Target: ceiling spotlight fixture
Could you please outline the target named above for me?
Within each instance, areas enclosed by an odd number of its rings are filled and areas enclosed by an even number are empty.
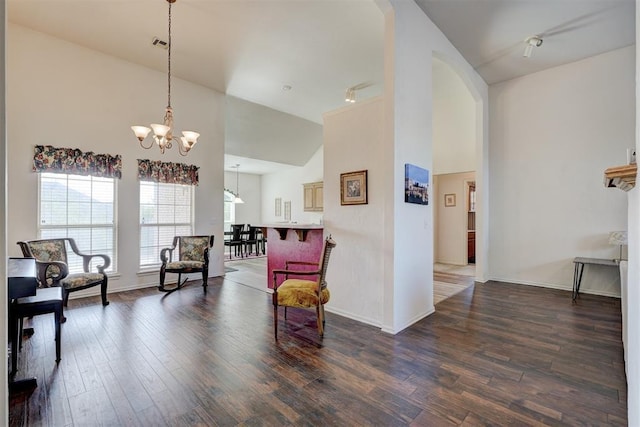
[[[356,102],[356,91],[363,89],[364,89],[373,85],[373,83],[369,82],[364,82],[350,87],[346,89],[345,98],[345,102],[354,103]]]
[[[241,198],[239,192],[239,164],[234,165],[236,166],[231,166],[231,167],[236,169],[236,194],[233,203],[239,204],[243,204],[244,202]]]
[[[160,150],[163,155],[166,149],[172,149],[172,142],[176,142],[181,155],[185,156],[196,143],[200,134],[192,131],[182,131],[182,137],[177,137],[173,135],[173,111],[171,105],[171,5],[177,0],[165,0],[169,3],[168,16],[168,40],[167,44],[168,56],[168,100],[164,118],[162,124],[151,124],[151,129],[145,126],[133,126],[131,127],[143,148],[150,149],[155,141]],[[150,145],[146,146],[142,143],[151,131],[153,128],[153,137]]]
[[[345,102],[355,103],[356,102],[356,98],[355,89],[353,88],[348,88],[346,91],[345,98]]]
[[[543,39],[538,36],[531,36],[524,40],[526,46],[523,55],[523,57],[528,58],[530,57],[532,53],[533,47],[538,47],[542,45],[543,41]]]
[[[283,91],[290,91],[292,88],[292,86],[290,85],[283,85],[282,88]]]

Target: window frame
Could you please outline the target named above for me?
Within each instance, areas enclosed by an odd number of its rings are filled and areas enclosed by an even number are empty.
[[[175,228],[182,227],[189,227],[188,235],[193,235],[195,227],[195,190],[194,186],[189,184],[169,183],[145,180],[139,180],[138,183],[138,247],[138,270],[141,272],[157,271],[161,265],[160,253],[163,248],[172,246],[172,240],[163,244],[158,236],[157,249],[157,262],[150,264],[142,264],[143,236],[143,229],[152,227],[161,228],[169,226],[174,227],[173,236],[177,235],[175,232]],[[169,223],[165,222],[145,223],[142,222],[142,185],[152,185],[156,187],[156,210],[160,204],[159,191],[160,186],[166,186],[183,187],[188,188],[190,193],[189,198],[190,214],[188,223]],[[172,206],[176,207],[174,195],[174,202]],[[147,247],[155,247],[153,246],[144,246]],[[186,235],[182,232],[181,235]]]
[[[101,229],[112,228],[112,252],[110,265],[105,272],[109,276],[113,276],[118,274],[118,230],[119,226],[118,219],[118,179],[114,177],[101,177],[90,175],[50,172],[43,172],[38,173],[37,196],[37,233],[38,239],[57,238],[70,238],[68,230],[79,229]],[[68,186],[69,177],[87,177],[93,185],[93,180],[98,180],[102,181],[111,180],[113,187],[113,198],[112,203],[113,209],[112,216],[113,220],[112,224],[102,223],[77,224],[55,225],[42,225],[42,216],[43,212],[42,199],[42,179],[47,176],[58,177],[64,176],[66,179],[65,187],[67,191],[66,203],[68,207],[69,200],[68,195],[69,184]],[[77,267],[73,261],[74,255],[68,246],[67,248],[67,255],[69,258],[69,265],[70,273],[76,273],[83,272],[82,267]],[[91,248],[87,248],[77,239],[75,239],[80,250],[84,253],[91,254],[104,253],[104,250],[100,250],[94,251],[91,240],[89,243]],[[65,235],[50,237],[43,237],[43,230],[66,230]]]

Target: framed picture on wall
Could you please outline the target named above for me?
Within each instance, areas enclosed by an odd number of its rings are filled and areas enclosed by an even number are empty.
[[[428,197],[429,185],[429,171],[420,167],[410,164],[405,164],[405,202],[415,204],[428,205],[429,195]]]
[[[452,193],[450,194],[445,194],[444,197],[444,201],[445,207],[455,207],[456,205],[456,194]]]
[[[365,170],[350,172],[340,174],[340,183],[341,187],[340,191],[341,199],[341,205],[349,205],[368,204],[368,196],[367,179],[368,171]]]

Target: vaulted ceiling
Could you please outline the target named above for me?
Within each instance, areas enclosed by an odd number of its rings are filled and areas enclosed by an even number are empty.
[[[234,156],[226,165],[234,164],[241,158],[251,158],[264,166],[275,158],[286,159],[286,164],[299,164],[318,148],[323,113],[344,106],[345,89],[360,84],[370,85],[356,93],[359,100],[382,94],[384,18],[374,0],[292,0],[251,1],[178,0],[173,6],[172,74],[239,99],[230,101],[232,116],[228,126],[236,126],[236,139],[230,138],[227,153]],[[417,0],[418,4],[486,81],[491,84],[635,43],[635,2],[629,0]],[[168,3],[164,0],[8,0],[8,21],[158,70],[166,72],[166,50],[151,46],[152,38],[166,39]],[[267,153],[249,155],[251,144],[260,144],[266,136],[279,143]],[[524,39],[539,34],[544,44],[534,49],[530,58],[523,58]]]

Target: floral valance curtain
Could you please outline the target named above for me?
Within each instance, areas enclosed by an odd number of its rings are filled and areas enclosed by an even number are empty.
[[[122,178],[122,160],[121,155],[95,154],[92,152],[83,152],[78,149],[62,148],[58,148],[48,145],[46,146],[36,145],[33,163],[33,171],[40,173],[41,172],[64,173],[69,174],[88,175],[97,177]]]
[[[189,165],[178,163],[144,160],[138,159],[138,179],[144,181],[149,181],[187,185],[198,185],[198,171],[199,167],[193,165]]]

